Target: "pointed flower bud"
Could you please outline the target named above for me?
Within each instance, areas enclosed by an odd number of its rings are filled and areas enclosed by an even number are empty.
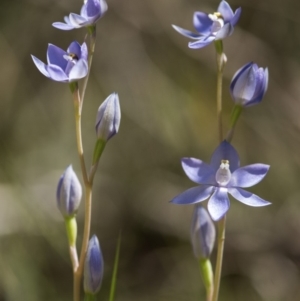
[[[65,172],[61,177],[58,184],[57,191],[57,204],[60,211],[65,218],[72,217],[75,215],[79,207],[82,195],[82,188],[80,183],[71,165],[65,170]]]
[[[215,241],[216,232],[214,224],[205,208],[200,205],[196,205],[194,210],[192,222],[191,227],[191,240],[195,257],[198,259],[208,259],[213,249]]]
[[[119,98],[117,93],[113,93],[107,97],[105,101],[101,104],[98,110],[95,127],[98,139],[104,140],[106,142],[118,132],[120,124],[121,114],[119,102]]]
[[[250,62],[238,70],[235,74],[232,80],[230,87],[231,94],[234,101],[236,105],[247,107],[256,104],[260,102],[264,96],[268,86],[268,69],[259,68],[256,63]]]
[[[94,236],[90,239],[85,260],[84,271],[84,289],[86,294],[90,294],[95,295],[100,289],[103,276],[104,263],[98,239],[97,239],[96,235],[92,235]]]

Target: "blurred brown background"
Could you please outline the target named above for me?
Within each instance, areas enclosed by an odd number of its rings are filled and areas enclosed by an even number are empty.
[[[105,260],[105,274],[98,300],[108,300],[110,281],[118,232],[122,228],[123,236],[116,297],[116,301],[155,300],[189,301],[204,300],[204,291],[189,241],[190,220],[193,206],[177,206],[168,203],[174,196],[195,185],[185,175],[181,168],[180,157],[191,156],[208,161],[217,144],[215,95],[216,75],[215,57],[213,44],[201,50],[192,50],[187,47],[188,39],[173,31],[171,23],[192,30],[193,11],[215,12],[219,1],[197,0],[108,0],[109,10],[97,26],[97,45],[83,112],[83,136],[86,158],[89,163],[95,140],[94,123],[98,106],[113,90],[119,93],[122,111],[120,133],[110,141],[103,155],[95,181],[92,232],[98,235]],[[64,301],[72,299],[72,276],[63,221],[56,207],[55,191],[59,177],[70,162],[79,176],[80,170],[76,150],[72,99],[67,85],[54,82],[41,75],[32,62],[30,53],[46,62],[47,43],[52,43],[64,49],[74,40],[83,41],[85,29],[66,32],[51,27],[52,22],[60,21],[70,12],[78,13],[82,4],[81,0],[19,1],[0,0],[0,253],[0,301]],[[228,122],[232,106],[228,86],[235,71],[248,61],[254,61],[263,67],[268,66],[270,74],[269,89],[262,103],[246,110],[240,119],[233,143],[240,155],[242,165],[260,162],[272,165],[265,181],[250,190],[274,204],[264,208],[252,208],[232,200],[228,218],[227,234],[220,301],[290,301],[300,300],[300,100],[300,3],[295,0],[278,1],[231,0],[232,9],[242,6],[242,15],[233,35],[223,42],[228,60],[225,72],[224,87],[224,125]],[[79,214],[79,243],[81,239],[83,220],[83,205]]]

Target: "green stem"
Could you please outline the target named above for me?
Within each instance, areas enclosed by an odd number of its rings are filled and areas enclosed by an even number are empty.
[[[213,298],[212,301],[217,301],[218,299],[219,290],[220,286],[220,282],[222,266],[223,256],[225,237],[225,230],[226,220],[226,216],[224,216],[224,218],[219,221],[218,224],[218,247],[216,265],[215,271],[214,286]]]
[[[96,300],[95,295],[87,294],[85,294],[85,296],[84,301],[95,301]]]
[[[114,300],[116,285],[117,278],[117,274],[119,262],[120,253],[121,239],[121,231],[120,231],[118,240],[116,252],[114,264],[112,279],[110,291],[110,294],[109,301],[113,301]]]
[[[241,105],[235,105],[232,111],[230,119],[230,129],[227,134],[226,136],[226,140],[230,143],[233,137],[236,125],[237,122],[242,112],[243,108]]]
[[[219,141],[222,142],[223,140],[223,134],[222,115],[222,91],[223,73],[223,69],[221,65],[221,59],[222,55],[218,54],[217,55],[217,64],[218,68],[217,75],[217,111],[218,127]]]
[[[83,102],[85,95],[86,90],[88,81],[89,80],[91,65],[92,65],[92,61],[95,49],[96,35],[96,27],[94,26],[88,28],[89,42],[88,64],[88,73],[86,77],[84,78],[83,83],[81,97],[82,102],[81,103],[81,107],[82,109]]]
[[[79,157],[81,168],[83,178],[85,186],[89,184],[88,181],[88,177],[85,162],[83,148],[82,140],[81,125],[81,115],[82,107],[81,105],[82,101],[80,97],[79,91],[78,87],[74,92],[73,94],[75,113],[75,123],[76,133],[77,149]]]
[[[75,290],[74,301],[80,301],[80,296],[81,282],[83,271],[85,258],[87,250],[90,234],[91,219],[92,197],[92,188],[89,184],[85,186],[85,212],[84,227],[84,231],[82,245],[80,255],[79,265],[77,270],[75,274],[74,281]]]
[[[223,140],[223,135],[222,116],[222,89],[223,71],[226,61],[226,57],[224,53],[223,52],[222,42],[218,40],[215,44],[215,46],[217,53],[217,113],[218,127],[218,131],[219,141],[222,142]]]

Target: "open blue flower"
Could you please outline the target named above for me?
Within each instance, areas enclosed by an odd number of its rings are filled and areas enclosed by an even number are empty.
[[[221,1],[218,8],[217,12],[212,14],[208,14],[201,12],[194,12],[193,22],[194,26],[198,33],[194,33],[190,31],[177,26],[173,24],[173,28],[181,34],[189,38],[196,40],[195,42],[189,42],[188,47],[195,49],[202,48],[206,46],[215,40],[220,40],[225,38],[233,33],[234,27],[239,19],[241,12],[241,8],[238,8],[233,14],[233,12],[229,4],[225,1]]]
[[[87,0],[84,4],[81,9],[80,15],[74,13],[70,13],[69,16],[65,16],[64,19],[65,23],[61,22],[56,22],[52,24],[55,27],[62,30],[70,30],[93,25],[102,17],[107,10],[107,3],[103,0]]]
[[[268,69],[259,68],[256,63],[250,62],[245,65],[236,72],[231,81],[230,90],[232,97],[236,104],[241,106],[246,107],[259,103],[262,99],[267,89],[268,85]]]
[[[88,53],[86,42],[81,45],[75,41],[70,44],[69,48],[65,51],[58,47],[52,44],[48,44],[47,55],[47,59],[48,65],[45,64],[36,57],[32,55],[32,59],[39,71],[47,77],[55,81],[64,82],[71,82],[76,81],[86,76],[88,72],[88,61],[87,63]]]
[[[193,181],[202,185],[191,188],[174,198],[171,202],[177,204],[192,204],[204,201],[209,198],[208,205],[208,210],[212,218],[216,221],[224,217],[230,206],[228,193],[232,195],[237,200],[247,205],[255,207],[265,206],[271,204],[256,195],[242,189],[253,186],[261,181],[265,176],[269,169],[269,165],[261,164],[256,164],[240,167],[239,157],[238,154],[231,144],[224,140],[213,153],[210,164],[207,164],[198,159],[192,158],[182,158],[182,166],[187,176]]]

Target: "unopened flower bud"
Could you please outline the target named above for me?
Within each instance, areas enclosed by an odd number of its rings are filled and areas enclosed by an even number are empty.
[[[215,227],[206,209],[200,205],[196,205],[194,210],[191,228],[191,241],[195,257],[198,259],[205,259],[209,258],[214,246],[216,233]]]
[[[100,289],[103,276],[104,263],[98,239],[97,239],[96,235],[92,235],[94,236],[90,239],[85,260],[84,271],[84,287],[85,293],[93,295],[97,293]]]
[[[268,85],[268,69],[259,68],[256,63],[250,62],[238,70],[235,74],[231,82],[230,89],[232,97],[236,105],[247,107],[259,103],[262,99],[267,89]]]
[[[57,191],[57,204],[60,211],[65,218],[69,217],[73,217],[76,213],[80,204],[81,199],[82,195],[82,188],[80,183],[71,165],[65,170],[65,171],[61,177],[58,184]]]
[[[120,124],[121,115],[119,102],[119,98],[117,93],[112,93],[100,106],[98,110],[95,127],[98,139],[104,140],[106,142],[118,132]]]

